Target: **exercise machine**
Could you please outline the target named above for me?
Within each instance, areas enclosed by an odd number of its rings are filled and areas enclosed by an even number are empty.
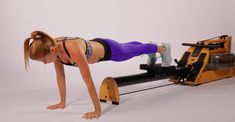
[[[174,84],[179,84],[196,86],[205,83],[235,76],[235,55],[231,51],[231,37],[227,35],[223,35],[218,37],[212,38],[206,40],[198,41],[196,44],[186,43],[181,44],[184,46],[189,46],[188,50],[185,52],[179,61],[175,59],[176,66],[172,65],[167,67],[163,67],[162,68],[160,64],[156,64],[152,66],[149,66],[145,64],[140,64],[140,70],[146,70],[146,72],[144,73],[118,77],[108,77],[104,79],[101,85],[99,95],[100,101],[103,102],[111,101],[113,104],[118,105],[120,100],[120,95],[125,95],[119,93],[119,87],[154,81],[163,79],[167,79]],[[143,91],[142,89],[138,91]]]

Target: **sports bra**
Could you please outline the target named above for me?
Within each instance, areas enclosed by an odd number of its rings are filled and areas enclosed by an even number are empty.
[[[85,53],[87,60],[91,57],[92,51],[92,47],[90,42],[86,40],[82,39],[78,37],[76,37],[72,39],[79,39],[83,40],[86,46],[86,50]],[[71,58],[69,52],[66,47],[65,42],[66,41],[68,37],[66,37],[62,40],[63,46],[63,47],[65,51],[69,58]],[[62,64],[69,65],[69,66],[73,66],[77,67],[77,64],[75,63],[73,64],[69,63],[65,63],[61,60],[59,56],[56,57],[59,58]]]

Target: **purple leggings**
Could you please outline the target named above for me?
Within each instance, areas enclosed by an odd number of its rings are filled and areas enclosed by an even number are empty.
[[[156,53],[158,48],[155,44],[149,44],[151,43],[144,44],[140,42],[134,41],[129,42],[125,43],[119,43],[116,41],[110,39],[98,38],[101,39],[107,44],[108,44],[109,48],[111,49],[111,53],[110,58],[109,60],[116,61],[121,62],[119,61],[124,61],[143,54],[147,54]]]

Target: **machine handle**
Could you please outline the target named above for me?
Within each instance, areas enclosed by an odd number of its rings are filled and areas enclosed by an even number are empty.
[[[208,45],[198,44],[184,43],[181,44],[184,46],[188,46],[195,47],[208,48],[213,49],[218,48],[223,46],[219,44],[212,44]]]

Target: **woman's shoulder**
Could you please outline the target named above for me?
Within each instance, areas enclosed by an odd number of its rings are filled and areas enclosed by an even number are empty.
[[[66,46],[71,47],[75,47],[73,48],[78,47],[80,48],[81,46],[83,48],[85,45],[83,41],[85,40],[79,37],[56,37],[54,40],[57,42],[66,41]]]
[[[56,41],[64,40],[66,38],[66,40],[84,40],[82,41],[86,40],[80,37],[65,37],[61,36],[62,37],[57,37],[53,39]]]
[[[53,39],[56,41],[61,41],[66,37],[57,37]]]

